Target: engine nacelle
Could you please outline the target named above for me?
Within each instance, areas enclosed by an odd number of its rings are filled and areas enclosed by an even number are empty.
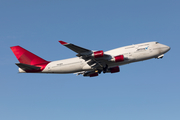
[[[98,73],[94,73],[92,74],[91,74],[88,76],[93,77],[98,76]]]
[[[88,71],[84,73],[83,72],[83,76],[87,76],[92,77],[98,76],[98,73],[93,71]]]
[[[124,61],[124,56],[122,55],[117,55],[119,56],[115,56],[112,60],[111,58],[111,61],[116,62],[120,62]]]
[[[109,71],[112,73],[120,72],[120,70],[119,66],[115,66],[117,67],[109,68]]]
[[[99,51],[97,51],[93,52],[92,56],[95,58],[99,58],[104,56],[104,52],[101,50]]]

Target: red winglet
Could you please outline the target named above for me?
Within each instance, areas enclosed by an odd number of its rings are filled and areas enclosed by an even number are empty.
[[[69,44],[63,41],[58,41],[63,45]]]

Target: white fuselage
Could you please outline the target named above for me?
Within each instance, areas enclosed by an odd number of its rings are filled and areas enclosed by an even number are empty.
[[[134,62],[136,62],[153,58],[156,58],[161,55],[167,52],[167,51],[171,48],[167,46],[159,43],[157,42],[146,42],[148,43],[144,43],[127,46],[118,48],[108,51],[104,52],[104,54],[107,54],[113,57],[115,56],[122,55],[124,56],[125,60],[121,62],[119,62],[105,61],[109,68],[110,67],[118,66]],[[83,59],[79,57],[77,57],[73,58],[67,59],[55,61],[50,62],[41,73],[74,73],[84,71],[89,71],[93,70],[93,68],[87,64],[87,62]],[[19,72],[26,72],[21,69],[19,69]],[[100,57],[99,59],[101,59]]]

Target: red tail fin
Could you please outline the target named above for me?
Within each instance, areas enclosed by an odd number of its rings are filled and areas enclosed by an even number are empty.
[[[49,62],[45,60],[30,52],[23,48],[19,46],[12,46],[14,47],[10,47],[13,52],[18,60],[19,60],[20,63],[31,65],[35,65]]]

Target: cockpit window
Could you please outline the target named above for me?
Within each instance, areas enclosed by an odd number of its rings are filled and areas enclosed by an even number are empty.
[[[157,45],[159,42],[156,42]]]

